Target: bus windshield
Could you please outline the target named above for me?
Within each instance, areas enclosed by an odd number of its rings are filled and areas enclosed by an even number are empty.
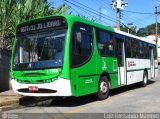
[[[53,30],[45,32],[41,32],[32,34],[32,33],[25,35],[24,34],[20,35],[17,36],[14,54],[14,58],[13,69],[24,69],[43,68],[60,67],[62,66],[63,58],[64,44],[65,40],[66,30],[62,29],[64,30]]]

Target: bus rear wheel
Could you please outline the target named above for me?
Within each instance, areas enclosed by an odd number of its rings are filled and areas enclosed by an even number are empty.
[[[98,84],[98,93],[96,94],[96,98],[99,100],[103,100],[107,98],[108,98],[109,94],[109,82],[107,77],[105,76],[101,76],[101,77]]]
[[[148,76],[146,71],[144,71],[143,77],[143,81],[141,83],[142,87],[145,87],[147,84],[148,80]]]

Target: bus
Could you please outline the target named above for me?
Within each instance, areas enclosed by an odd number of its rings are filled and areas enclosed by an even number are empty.
[[[16,32],[16,36],[13,49],[11,63],[11,82],[14,92],[20,95],[28,96],[41,97],[73,96],[77,97],[89,94],[93,94],[97,99],[102,100],[108,98],[110,89],[114,89],[120,87],[140,82],[142,86],[146,86],[148,79],[156,78],[158,71],[156,48],[155,42],[147,41],[147,39],[138,37],[121,31],[114,28],[102,25],[95,22],[84,19],[77,16],[67,15],[58,15],[56,16],[49,16],[28,21],[17,25]]]

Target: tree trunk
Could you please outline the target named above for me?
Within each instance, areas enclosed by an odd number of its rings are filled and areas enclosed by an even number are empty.
[[[2,48],[3,44],[2,46],[3,42],[3,38],[4,37],[0,36],[0,49],[2,49]]]

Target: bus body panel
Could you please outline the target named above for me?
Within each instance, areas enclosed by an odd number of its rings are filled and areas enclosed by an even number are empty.
[[[88,94],[97,92],[98,90],[98,83],[100,78],[103,73],[107,73],[109,74],[110,86],[111,89],[119,87],[118,86],[118,80],[117,63],[117,58],[94,58],[92,57],[91,61],[90,61],[86,64],[80,67],[76,68],[72,68],[71,71],[71,78],[72,94],[75,96],[80,96]]]
[[[158,52],[157,50],[158,56],[158,62],[160,65],[160,41],[157,43],[159,43],[157,47],[158,47]]]
[[[158,63],[159,65],[160,63],[160,40],[158,40],[157,45],[157,56],[158,58],[157,57]]]
[[[58,78],[58,79],[50,83],[34,84],[28,84],[20,83],[18,82],[14,79],[11,80],[13,91],[17,94],[27,96],[33,96],[37,97],[41,96],[41,97],[45,96],[43,97],[52,96],[72,96],[70,82],[70,80],[67,80],[62,78]],[[39,90],[35,92],[29,91],[28,90],[29,87],[37,87],[38,89]]]
[[[155,77],[157,77],[159,72],[158,69],[159,71],[158,66],[158,62],[155,58]]]
[[[127,58],[127,83],[128,85],[131,84],[139,82],[143,80],[143,75],[146,68],[148,72],[148,76],[149,80],[151,78],[150,61],[149,59],[139,59]]]

